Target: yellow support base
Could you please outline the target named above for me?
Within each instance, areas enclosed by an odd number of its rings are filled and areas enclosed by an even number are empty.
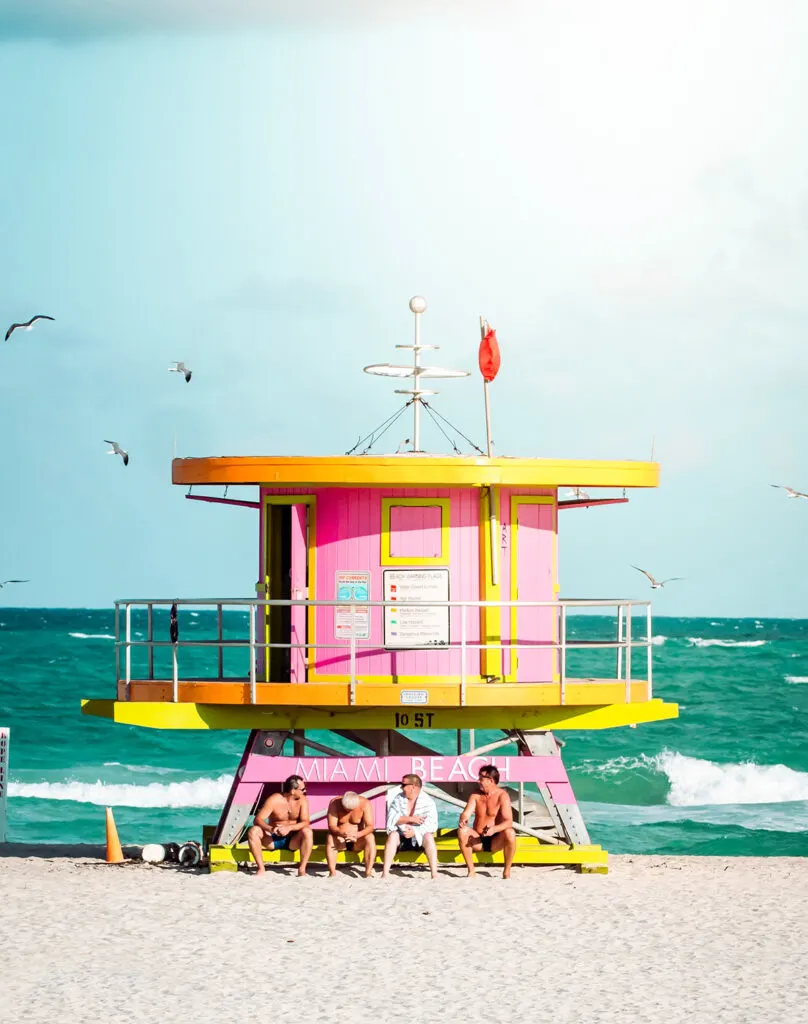
[[[514,865],[567,865],[576,867],[582,873],[608,873],[608,853],[598,845],[590,846],[545,844],[529,836],[518,836]],[[246,842],[230,846],[214,845],[209,846],[209,868],[211,873],[218,871],[237,871],[240,865],[250,865],[254,862]],[[460,866],[464,864],[455,832],[439,832],[436,837],[439,863]],[[298,861],[298,852],[286,850],[263,850],[264,864],[292,864]],[[422,850],[397,853],[395,864],[427,864],[426,857]],[[503,864],[503,853],[475,853],[475,865]],[[338,852],[337,862],[341,864],[362,864],[362,858],[358,853]],[[318,840],[312,852],[309,863],[325,863],[325,844]],[[381,861],[386,834],[377,831],[377,861]]]

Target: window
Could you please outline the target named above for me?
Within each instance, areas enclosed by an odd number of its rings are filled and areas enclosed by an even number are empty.
[[[393,565],[397,564],[418,565],[449,562],[449,498],[382,498],[381,565]]]

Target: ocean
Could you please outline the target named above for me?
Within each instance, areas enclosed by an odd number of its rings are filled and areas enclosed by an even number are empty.
[[[654,695],[680,704],[679,719],[613,730],[561,732],[564,760],[593,840],[613,853],[703,855],[808,855],[808,620],[655,618]],[[80,698],[115,696],[114,622],[112,610],[0,608],[0,726],[11,727],[7,835],[8,842],[103,843],[105,806],[113,806],[121,842],[135,844],[200,839],[202,825],[216,823],[246,739],[246,732],[162,732],[119,725],[80,715]],[[614,664],[614,654],[596,651],[569,655],[569,674],[588,673]],[[204,636],[213,628],[212,613],[181,610],[181,630]],[[591,638],[609,631],[595,617],[570,618],[571,638]],[[434,732],[428,738],[436,748],[450,752],[451,734]],[[477,730],[477,743],[497,737]],[[446,825],[456,823],[456,812],[447,813]]]

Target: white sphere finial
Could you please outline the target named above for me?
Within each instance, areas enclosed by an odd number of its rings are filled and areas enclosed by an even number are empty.
[[[412,297],[409,303],[409,307],[412,312],[418,314],[422,313],[426,310],[427,306],[426,300],[422,297],[417,295]]]

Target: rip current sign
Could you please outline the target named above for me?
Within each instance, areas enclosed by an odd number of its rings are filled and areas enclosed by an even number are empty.
[[[335,639],[368,639],[370,635],[370,607],[359,602],[370,600],[370,572],[360,571],[339,571],[335,572],[335,600],[349,603],[334,607],[334,631]]]

